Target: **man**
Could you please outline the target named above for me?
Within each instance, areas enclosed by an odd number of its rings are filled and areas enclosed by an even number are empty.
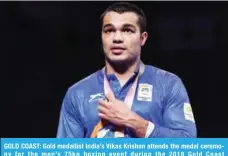
[[[144,65],[140,58],[141,52],[141,48],[146,42],[148,35],[146,31],[146,18],[142,10],[132,4],[128,3],[118,2],[109,6],[105,12],[101,15],[102,27],[102,41],[105,58],[105,67],[73,85],[68,89],[61,108],[59,125],[57,135],[58,138],[67,137],[89,137],[94,138],[113,137],[136,137],[140,138],[155,137],[196,137],[196,127],[194,117],[186,90],[180,78],[171,73],[149,65]]]

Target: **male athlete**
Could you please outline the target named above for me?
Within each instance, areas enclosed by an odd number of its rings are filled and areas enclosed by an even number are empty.
[[[109,6],[101,16],[102,26],[102,41],[105,58],[105,67],[73,85],[69,88],[64,98],[61,110],[57,135],[58,138],[116,138],[122,137],[129,138],[178,137],[184,138],[187,137],[196,137],[197,133],[194,117],[189,99],[184,85],[179,77],[171,73],[150,65],[144,65],[140,58],[141,52],[141,48],[146,42],[148,35],[146,31],[146,18],[142,10],[136,6],[129,3],[118,2]]]

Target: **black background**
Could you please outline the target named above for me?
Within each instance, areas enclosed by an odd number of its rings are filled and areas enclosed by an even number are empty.
[[[76,82],[103,67],[104,64],[100,33],[100,15],[111,2],[74,2],[0,2],[1,44],[0,48],[1,76],[1,132],[0,137],[55,137],[58,123],[60,107],[67,88]],[[144,63],[156,66],[177,74],[183,81],[188,91],[195,116],[198,132],[198,137],[228,137],[226,99],[226,88],[225,84],[226,80],[226,61],[228,26],[228,2],[133,2],[143,9],[146,14],[148,21],[148,26],[149,38],[142,52],[142,59]]]

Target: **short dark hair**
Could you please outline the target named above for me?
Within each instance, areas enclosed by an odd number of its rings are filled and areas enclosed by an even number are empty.
[[[109,6],[101,15],[100,20],[101,18],[101,25],[103,25],[103,19],[106,14],[111,11],[112,11],[116,12],[120,14],[126,12],[134,12],[137,16],[138,14],[138,22],[140,29],[141,33],[145,31],[146,31],[146,27],[147,23],[146,17],[142,9],[141,9],[137,6],[131,3],[125,2],[118,2],[114,3],[110,5]]]

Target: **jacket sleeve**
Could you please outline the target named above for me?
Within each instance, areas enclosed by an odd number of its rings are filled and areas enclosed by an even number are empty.
[[[163,118],[164,124],[162,125],[157,124],[159,123],[154,123],[153,122],[154,126],[152,133],[148,136],[151,137],[163,137],[178,138],[176,137],[183,138],[193,138],[197,137],[197,131],[193,113],[187,92],[184,85],[179,77],[175,76],[176,77],[172,77],[172,79],[168,84],[168,88],[166,88],[166,94],[164,98],[163,104],[164,106]]]
[[[62,106],[60,111],[59,126],[58,124],[57,134],[57,138],[80,138],[84,137],[84,127],[82,123],[80,118],[80,114],[77,106],[79,103],[79,101],[80,100],[76,99],[75,95],[73,95],[68,91],[63,100]]]

